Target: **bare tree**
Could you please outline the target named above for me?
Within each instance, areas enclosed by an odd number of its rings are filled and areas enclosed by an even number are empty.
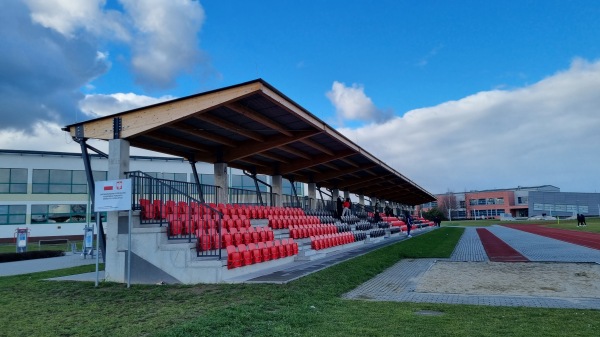
[[[442,195],[438,195],[437,199],[438,209],[450,220],[452,220],[452,216],[451,214],[452,210],[456,210],[458,207],[456,195],[452,191],[448,190],[447,194]]]

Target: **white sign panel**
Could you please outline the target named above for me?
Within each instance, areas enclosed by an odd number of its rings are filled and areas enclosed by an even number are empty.
[[[123,179],[119,180],[103,181],[95,182],[95,195],[94,212],[129,210],[131,209],[132,196],[131,193],[131,179]]]

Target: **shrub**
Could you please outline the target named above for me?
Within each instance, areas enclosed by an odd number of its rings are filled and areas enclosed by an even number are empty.
[[[5,262],[10,262],[26,260],[35,259],[63,256],[66,254],[62,251],[50,250],[42,250],[40,251],[31,251],[20,253],[0,253],[0,263]]]

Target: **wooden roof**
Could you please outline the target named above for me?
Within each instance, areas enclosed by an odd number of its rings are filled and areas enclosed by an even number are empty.
[[[314,182],[320,187],[343,190],[409,205],[416,205],[435,200],[434,196],[375,157],[288,98],[262,79],[236,85],[66,126],[64,130],[77,138],[109,140],[119,138],[128,140],[132,146],[208,163],[226,162],[230,167],[268,175],[279,175],[297,182]]]

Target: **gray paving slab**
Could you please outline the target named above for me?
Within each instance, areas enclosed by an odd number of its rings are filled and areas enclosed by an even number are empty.
[[[451,261],[476,262],[483,261],[490,261],[487,255],[479,237],[474,227],[466,227],[464,232],[456,246],[450,258]]]

